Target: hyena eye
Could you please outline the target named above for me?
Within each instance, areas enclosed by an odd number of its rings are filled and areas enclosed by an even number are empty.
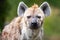
[[[42,17],[40,16],[35,16],[40,19]]]
[[[32,17],[31,16],[27,16],[28,19]]]

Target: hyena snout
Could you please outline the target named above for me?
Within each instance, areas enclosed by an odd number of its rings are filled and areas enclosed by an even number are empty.
[[[36,18],[34,18],[31,20],[30,27],[32,29],[38,29],[39,27],[39,23],[38,23]]]

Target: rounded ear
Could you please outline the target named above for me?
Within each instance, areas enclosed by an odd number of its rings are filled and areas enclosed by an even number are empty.
[[[51,10],[49,4],[47,2],[43,2],[45,3],[42,3],[40,7],[44,13],[46,15],[44,16],[49,16],[51,12]]]
[[[18,16],[23,16],[24,13],[27,8],[28,8],[24,2],[20,2],[18,6],[17,12]]]

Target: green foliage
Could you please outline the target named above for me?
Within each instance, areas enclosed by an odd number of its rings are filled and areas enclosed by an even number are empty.
[[[6,16],[9,8],[9,6],[8,2],[4,0],[0,0],[0,31],[2,31],[4,25],[5,19]]]
[[[43,0],[49,2],[50,4],[56,7],[60,8],[60,0]]]

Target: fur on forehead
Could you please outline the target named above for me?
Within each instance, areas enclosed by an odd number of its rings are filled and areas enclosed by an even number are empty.
[[[38,6],[39,5],[35,4],[31,7],[29,7],[33,10],[33,14],[34,12],[38,7]]]
[[[37,6],[39,5],[35,4],[30,8],[34,8],[35,9],[39,7]]]
[[[33,5],[26,10],[25,13],[27,14],[28,13],[32,15],[33,14],[38,13],[36,12],[40,13],[44,13],[43,12],[39,7],[37,4],[35,4]]]

